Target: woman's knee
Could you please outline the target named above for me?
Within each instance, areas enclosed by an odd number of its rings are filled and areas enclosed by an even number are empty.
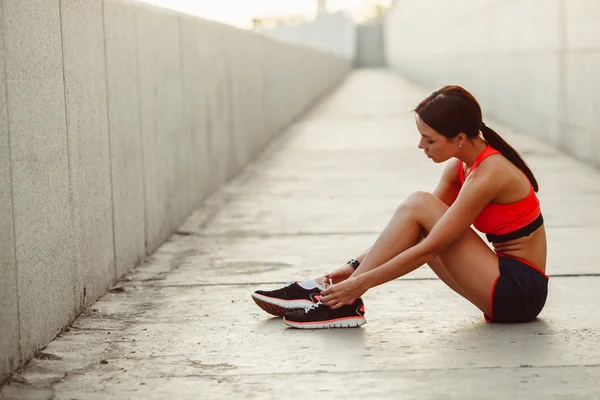
[[[426,208],[431,205],[431,202],[437,200],[437,199],[432,193],[423,191],[417,191],[410,194],[397,208],[397,210],[404,210],[409,209],[414,211],[415,210]]]

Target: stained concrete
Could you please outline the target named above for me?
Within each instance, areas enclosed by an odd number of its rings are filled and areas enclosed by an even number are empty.
[[[12,182],[10,170],[10,153],[6,96],[5,54],[4,35],[3,28],[0,28],[0,310],[3,310],[0,314],[0,381],[3,381],[8,371],[13,370],[18,364],[20,350],[19,345],[17,287],[17,278],[15,258],[12,193]],[[3,2],[0,2],[0,21],[3,21]]]
[[[74,318],[80,300],[75,293],[77,277],[75,266],[76,246],[73,233],[71,183],[68,152],[60,11],[59,2],[55,0],[34,0],[25,2],[18,0],[4,0],[4,34],[6,49],[7,98],[9,121],[11,163],[18,280],[21,356],[26,359],[33,354],[41,343],[46,343]]]
[[[108,1],[103,3],[107,90],[107,97],[111,154],[112,191],[114,220],[114,232],[116,267],[116,275],[121,276],[137,264],[145,255],[145,206],[143,152],[140,115],[139,70],[137,48],[137,12],[134,6],[125,2]]]
[[[6,398],[199,398],[295,398],[308,389],[321,397],[404,398],[596,398],[599,394],[597,382],[600,377],[599,319],[596,310],[596,291],[600,278],[595,262],[600,254],[594,240],[600,195],[600,174],[527,137],[496,124],[497,130],[526,155],[542,186],[540,194],[548,228],[550,295],[540,318],[529,324],[487,324],[479,311],[424,269],[371,290],[365,296],[368,324],[355,330],[293,331],[255,306],[249,296],[257,288],[277,288],[287,281],[318,275],[340,265],[369,246],[403,197],[414,190],[431,190],[442,166],[430,164],[416,147],[418,136],[410,109],[428,93],[386,72],[365,70],[355,74],[344,86],[290,130],[221,191],[210,197],[146,263],[132,271],[121,283],[123,290],[108,294],[93,305],[0,392]],[[563,209],[568,200],[572,209],[590,218],[568,220]],[[559,170],[569,190],[560,190],[554,176]]]
[[[115,263],[113,216],[112,180],[107,103],[107,88],[103,12],[102,3],[94,0],[86,0],[74,2],[61,0],[61,22],[62,30],[67,121],[73,214],[73,233],[77,249],[77,280],[75,292],[81,304],[89,305],[106,292],[116,278]]]

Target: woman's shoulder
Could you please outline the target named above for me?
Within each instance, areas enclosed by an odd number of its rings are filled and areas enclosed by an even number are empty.
[[[502,153],[494,153],[484,158],[473,172],[480,170],[481,172],[492,173],[497,173],[508,172],[514,165],[511,161],[506,158]]]
[[[501,154],[493,154],[484,159],[477,168],[475,168],[469,176],[469,179],[482,181],[486,181],[486,185],[492,186],[501,191],[506,188],[513,190],[518,187],[525,186],[529,187],[529,181],[526,175],[515,165]]]
[[[489,156],[482,160],[478,166],[471,171],[467,179],[470,180],[485,180],[498,186],[500,186],[508,180],[512,174],[511,168],[515,166],[501,154],[496,153]]]
[[[444,174],[454,173],[455,175],[459,165],[461,165],[461,161],[456,158],[452,158],[447,161],[443,171]]]
[[[446,164],[443,169],[442,176],[445,180],[452,181],[458,181],[458,170],[460,163],[459,159],[453,158],[449,160],[448,160]]]

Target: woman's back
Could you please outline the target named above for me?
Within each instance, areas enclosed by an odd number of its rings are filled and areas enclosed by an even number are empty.
[[[488,147],[478,159],[468,170],[463,162],[459,162],[458,179],[461,185],[476,168],[487,169],[493,169],[495,178],[493,184],[498,185],[499,191],[490,204],[484,208],[474,224],[476,228],[487,235],[496,253],[524,260],[544,271],[546,266],[546,236],[537,196],[527,176],[516,166],[498,152]]]

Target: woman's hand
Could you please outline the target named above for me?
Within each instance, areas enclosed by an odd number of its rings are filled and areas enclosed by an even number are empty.
[[[325,281],[328,285],[330,278],[334,284],[336,284],[346,280],[354,273],[354,269],[351,265],[347,264],[346,265],[326,275],[325,276]]]
[[[362,296],[368,289],[362,286],[358,278],[349,278],[343,282],[333,285],[321,292],[321,302],[322,302],[333,309],[336,309],[350,303],[355,299]]]

